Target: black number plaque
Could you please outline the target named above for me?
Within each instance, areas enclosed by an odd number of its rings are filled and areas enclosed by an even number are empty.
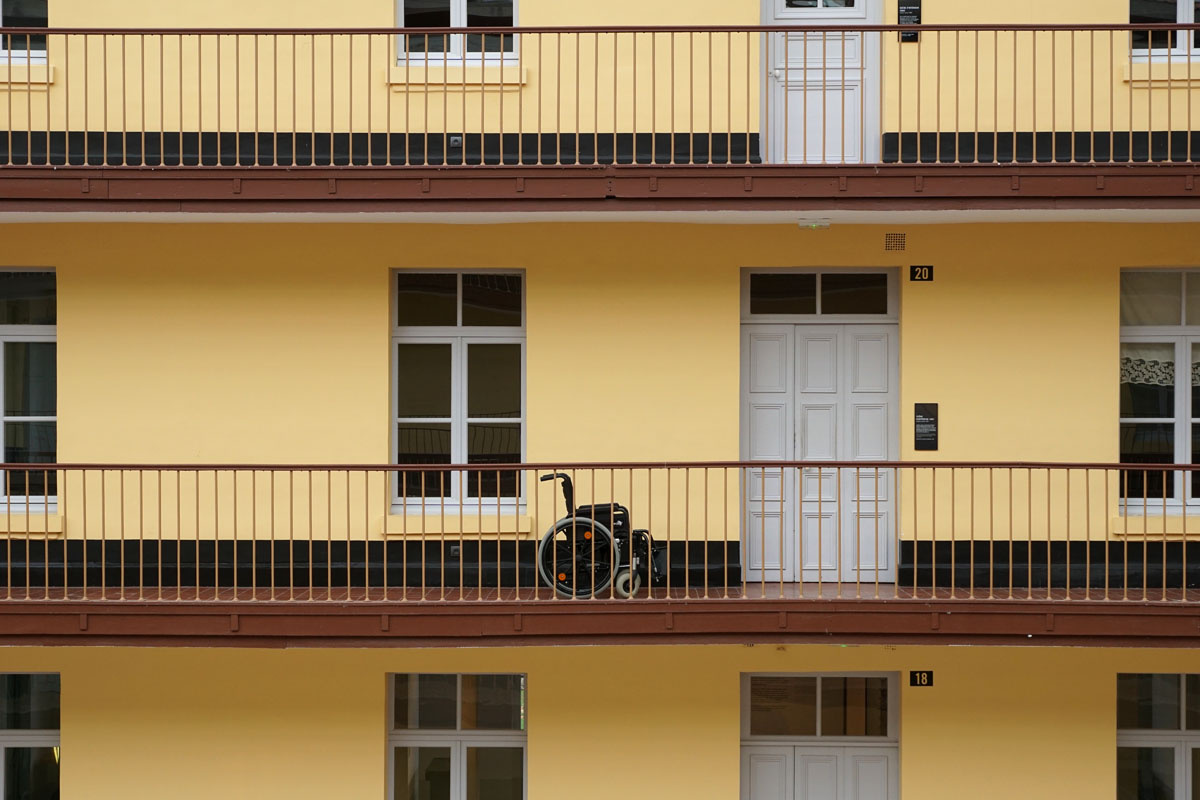
[[[922,671],[910,671],[910,686],[915,687],[931,687],[934,683],[934,674],[932,670],[926,670]]]
[[[938,451],[938,403],[915,403],[915,451]]]

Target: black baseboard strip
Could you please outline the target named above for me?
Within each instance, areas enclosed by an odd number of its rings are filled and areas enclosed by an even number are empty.
[[[890,163],[1012,163],[1165,162],[1188,163],[1200,160],[1200,132],[1172,131],[1139,131],[1011,132],[968,132],[950,133],[922,132],[886,133],[883,138],[883,162]]]

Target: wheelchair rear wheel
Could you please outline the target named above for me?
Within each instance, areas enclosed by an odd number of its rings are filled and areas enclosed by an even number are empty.
[[[568,597],[581,598],[593,596],[605,590],[613,579],[615,555],[612,534],[603,524],[585,517],[568,517],[558,521],[545,535],[539,545],[537,557],[539,575],[545,584],[553,587],[558,594]]]

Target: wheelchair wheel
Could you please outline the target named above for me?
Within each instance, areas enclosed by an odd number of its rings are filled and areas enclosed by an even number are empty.
[[[626,599],[631,597],[637,593],[641,587],[642,580],[640,574],[632,572],[629,568],[624,568],[618,572],[614,581],[613,588],[615,594],[622,599]]]
[[[560,520],[547,532],[539,544],[537,558],[539,575],[545,584],[553,587],[558,594],[574,598],[586,598],[600,593],[608,587],[613,578],[614,549],[612,535],[605,525],[585,517],[569,517]]]

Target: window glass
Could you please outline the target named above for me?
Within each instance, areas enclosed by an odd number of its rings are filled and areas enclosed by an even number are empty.
[[[521,414],[521,346],[517,344],[483,344],[469,343],[468,348],[468,416],[472,418],[519,418]]]
[[[1130,24],[1150,24],[1175,23],[1178,19],[1178,0],[1130,0]],[[1134,49],[1167,48],[1171,46],[1171,33],[1167,31],[1152,32],[1144,30],[1132,32],[1132,45]]]
[[[1184,274],[1184,278],[1186,290],[1186,315],[1185,324],[1200,326],[1200,273],[1190,272]]]
[[[56,800],[60,797],[59,786],[59,747],[6,747],[4,751],[4,800]]]
[[[431,28],[451,27],[451,0],[403,0],[404,16],[404,27]],[[429,35],[410,35],[406,37],[406,51],[412,53],[444,53],[449,51],[450,37],[446,35],[431,34]]]
[[[394,751],[393,770],[393,784],[394,800],[451,800],[451,749],[447,747],[395,747]]]
[[[835,273],[826,273],[821,276],[821,314],[862,314],[867,315],[886,314],[888,310],[887,276],[883,274]]]
[[[466,797],[470,800],[523,800],[524,750],[518,747],[467,747],[466,751],[467,771]]]
[[[1127,464],[1174,464],[1174,425],[1161,423],[1120,423],[1120,462]],[[1150,500],[1174,498],[1174,481],[1169,471],[1144,468],[1123,470],[1120,477],[1122,496],[1135,500],[1143,498]]]
[[[821,724],[820,731],[822,736],[887,736],[887,679],[882,677],[852,677],[848,678],[822,677],[821,682]]]
[[[452,463],[451,423],[402,423],[398,426],[397,445],[397,465],[412,464],[431,465]],[[424,471],[407,471],[402,474],[403,496],[408,497],[451,497],[456,487],[449,471]]]
[[[1120,415],[1124,418],[1172,418],[1175,413],[1175,345],[1170,343],[1120,343]]]
[[[467,730],[525,730],[525,676],[503,674],[498,675],[463,675],[462,680],[462,729]]]
[[[1121,277],[1121,306],[1120,319],[1121,325],[1139,326],[1158,325],[1181,325],[1181,315],[1182,273],[1144,272],[1122,272]]]
[[[52,342],[5,342],[4,347],[4,412],[6,416],[54,416],[56,412],[56,344]]]
[[[513,0],[466,0],[466,23],[468,27],[512,27],[514,23],[514,11]],[[512,36],[507,34],[478,35],[467,34],[467,52],[491,52],[512,51]]]
[[[1185,694],[1187,699],[1185,711],[1185,727],[1189,730],[1200,730],[1200,675],[1196,674],[1184,675],[1185,683]]]
[[[452,345],[448,343],[420,344],[401,343],[397,347],[397,416],[404,418],[450,418],[452,414]]]
[[[1131,747],[1119,747],[1117,762],[1117,800],[1177,800],[1175,792],[1174,752],[1173,748]]]
[[[54,325],[56,321],[56,277],[54,272],[40,271],[14,272],[0,272],[0,325]]]
[[[48,0],[0,0],[0,21],[7,27],[43,28],[48,26]],[[0,49],[23,53],[45,51],[46,47],[45,36],[21,34],[4,37]]]
[[[0,724],[4,730],[51,730],[60,728],[60,676],[47,674],[11,674],[0,676]]]
[[[753,676],[750,680],[750,734],[772,736],[812,736],[817,734],[817,677],[777,677]]]
[[[816,274],[766,273],[764,274],[752,274],[750,278],[750,314],[815,314],[817,309],[816,300]]]
[[[1175,674],[1119,674],[1117,686],[1118,705],[1117,726],[1123,730],[1178,730],[1180,726],[1180,676]]]
[[[469,423],[468,428],[468,464],[519,464],[521,459],[521,424],[491,424]],[[468,497],[515,497],[517,483],[517,473],[511,470],[485,470],[468,473]]]
[[[395,729],[454,730],[457,726],[457,676],[452,674],[401,674],[394,677],[394,725]]]
[[[399,273],[397,277],[398,297],[397,324],[404,327],[417,326],[454,326],[458,324],[457,309],[457,295],[458,275],[451,273]]]
[[[522,276],[514,275],[481,273],[483,274],[463,274],[463,326],[494,326],[519,327],[522,323]]]

